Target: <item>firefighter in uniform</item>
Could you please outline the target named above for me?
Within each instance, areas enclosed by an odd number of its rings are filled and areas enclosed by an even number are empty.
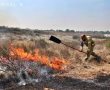
[[[91,55],[95,57],[96,59],[97,57],[97,56],[93,51],[95,44],[95,42],[93,41],[91,36],[82,35],[81,38],[81,51],[83,51],[83,47],[85,44],[88,48],[87,49],[87,58],[86,56],[85,60],[88,60],[90,56]]]

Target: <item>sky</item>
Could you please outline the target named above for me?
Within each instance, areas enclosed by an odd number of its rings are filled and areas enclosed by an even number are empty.
[[[3,25],[11,27],[29,28],[34,29],[40,29],[47,30],[45,29],[63,30],[67,29],[76,30],[102,30],[110,30],[110,0],[0,0],[0,26],[4,26]]]

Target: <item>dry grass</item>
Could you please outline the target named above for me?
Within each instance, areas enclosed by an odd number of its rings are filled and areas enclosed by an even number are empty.
[[[95,40],[96,42],[96,46],[94,51],[100,56],[102,57],[102,61],[101,63],[97,63],[94,59],[89,62],[90,61],[86,62],[85,63],[84,58],[86,55],[82,53],[64,46],[65,45],[60,44],[56,44],[52,42],[47,41],[43,39],[33,40],[28,40],[24,39],[22,40],[14,40],[12,41],[15,47],[20,47],[25,48],[23,49],[27,52],[33,52],[35,48],[36,48],[40,50],[40,55],[45,55],[49,57],[49,58],[54,57],[62,58],[65,59],[65,60],[70,62],[70,63],[67,67],[67,72],[62,74],[63,75],[70,76],[74,76],[84,78],[96,77],[98,75],[102,73],[109,74],[110,74],[110,70],[109,66],[110,67],[109,63],[110,57],[110,53],[108,49],[109,47],[110,49],[110,41],[106,41],[105,39],[105,41]],[[5,57],[9,55],[9,51],[8,53],[9,48],[9,46],[8,48],[10,42],[5,42],[2,46],[0,53],[0,56],[4,56]],[[71,41],[65,42],[63,42],[72,47],[74,47],[79,49],[79,42],[73,41],[69,40]],[[23,66],[23,63],[25,62],[19,62],[15,61],[12,63],[18,63],[17,65],[11,66],[11,68],[14,67],[18,67],[18,68],[15,69],[18,70],[19,68],[18,65]],[[107,62],[104,62],[105,61]]]
[[[110,48],[110,41],[109,39],[106,43],[106,46],[109,50]]]

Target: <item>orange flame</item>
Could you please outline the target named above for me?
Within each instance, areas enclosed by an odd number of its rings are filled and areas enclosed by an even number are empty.
[[[64,67],[63,67],[66,63],[67,65],[67,61],[63,60],[65,59],[60,59],[56,57],[50,59],[50,58],[44,55],[40,55],[39,53],[39,49],[35,49],[34,52],[34,54],[30,53],[31,52],[26,52],[23,48],[19,48],[11,47],[10,53],[11,57],[19,57],[21,61],[22,60],[32,61],[39,62],[48,66],[54,69],[59,70],[64,70]]]

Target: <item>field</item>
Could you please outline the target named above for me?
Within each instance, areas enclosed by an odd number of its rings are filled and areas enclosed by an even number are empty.
[[[21,32],[17,31],[13,32],[15,33],[5,32],[7,33],[1,32],[0,35],[0,64],[0,83],[2,82],[4,83],[0,84],[0,87],[5,90],[4,88],[7,88],[7,90],[15,90],[16,87],[18,87],[16,90],[22,89],[21,90],[68,90],[99,90],[103,89],[107,90],[110,89],[109,85],[110,65],[110,43],[109,39],[103,39],[93,38],[96,44],[94,51],[97,55],[101,57],[100,62],[98,62],[91,56],[89,60],[85,61],[84,59],[86,55],[83,53],[65,46],[64,45],[55,43],[49,40],[50,36],[53,35],[61,39],[63,43],[64,43],[72,47],[76,48],[80,50],[80,35],[77,36],[77,38],[73,37],[76,34],[67,33],[62,32],[64,33],[53,32],[49,33],[49,32],[42,33],[37,32],[37,34],[34,33],[28,34],[24,32],[22,35]],[[31,81],[27,81],[26,85],[22,85],[25,83],[21,83],[19,87],[19,84],[20,80],[24,79],[25,78],[19,79],[22,75],[22,71],[26,72],[29,77],[30,78],[34,80],[34,85]],[[85,46],[85,53],[87,48]],[[16,81],[16,84],[12,84],[15,83]],[[5,83],[4,85],[1,84]],[[37,79],[38,81],[35,80]],[[15,87],[10,87],[13,86]],[[50,88],[52,89],[47,89]]]

